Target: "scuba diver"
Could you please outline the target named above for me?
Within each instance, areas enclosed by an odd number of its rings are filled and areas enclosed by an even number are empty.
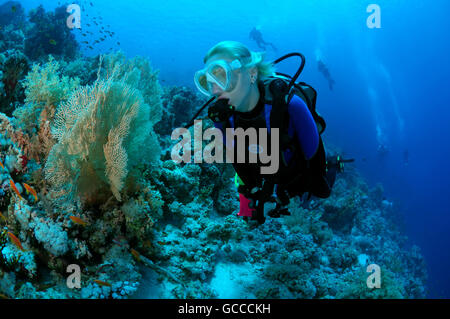
[[[258,28],[252,27],[254,28],[250,31],[249,36],[250,39],[255,40],[259,48],[266,50],[266,45],[270,45],[274,51],[277,51],[277,49],[272,43],[264,41],[262,37],[262,34]]]
[[[380,143],[377,148],[378,157],[381,158],[381,159],[386,157],[389,152],[389,148],[383,143]]]
[[[403,153],[403,163],[406,167],[407,166],[409,165],[409,153],[408,149],[405,149]]]
[[[234,155],[237,155],[237,144],[234,136],[232,141],[226,141],[226,128],[241,128],[245,130],[249,128],[266,129],[270,135],[270,129],[278,128],[280,136],[278,141],[279,149],[280,166],[274,174],[261,174],[260,168],[265,165],[260,162],[237,161],[233,158],[233,166],[236,172],[235,181],[239,195],[240,207],[238,215],[246,219],[257,220],[259,224],[265,223],[264,204],[268,201],[276,203],[276,207],[267,214],[274,218],[290,214],[287,208],[290,198],[303,195],[327,198],[330,194],[337,172],[342,172],[344,163],[354,160],[344,160],[339,156],[326,156],[321,134],[325,128],[325,122],[315,110],[316,92],[312,87],[303,82],[295,83],[303,68],[306,61],[301,53],[292,53],[282,57],[272,63],[265,62],[263,53],[250,51],[243,43],[232,41],[223,41],[211,48],[204,58],[205,68],[195,73],[194,81],[199,91],[210,98],[186,127],[192,126],[196,118],[210,103],[214,102],[208,109],[208,116],[223,133],[225,146],[234,148]],[[274,64],[292,56],[300,56],[303,62],[293,77],[275,72]],[[249,153],[254,151],[246,138],[245,143],[245,159],[249,158]]]
[[[331,77],[331,75],[328,69],[325,64],[320,60],[319,59],[317,63],[318,71],[322,73],[323,75],[327,80],[328,81],[330,90],[333,90],[333,86],[335,83],[335,82]]]

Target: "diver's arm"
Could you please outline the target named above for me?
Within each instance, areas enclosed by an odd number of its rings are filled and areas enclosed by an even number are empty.
[[[319,144],[319,136],[318,132],[317,127],[311,113],[308,108],[304,101],[296,95],[293,96],[288,107],[288,111],[297,137],[299,141],[302,148],[304,154],[307,160],[311,159],[315,154],[318,148]]]
[[[239,200],[240,204],[239,211],[237,215],[239,216],[246,217],[251,217],[256,209],[250,207],[251,200],[246,197],[241,193],[239,193]],[[214,122],[214,126],[222,132],[223,136],[223,142],[225,146],[226,144],[226,137],[223,123],[218,122]],[[238,175],[236,172],[235,177],[235,185],[239,192],[239,185],[244,185],[243,181],[241,179]]]

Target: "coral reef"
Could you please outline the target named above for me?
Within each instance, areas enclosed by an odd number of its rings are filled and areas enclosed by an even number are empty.
[[[164,274],[163,270],[138,252],[151,250],[152,226],[162,217],[164,201],[156,187],[139,175],[144,168],[151,175],[158,170],[160,157],[159,144],[151,126],[160,114],[159,86],[156,75],[142,59],[118,60],[111,65],[111,72],[102,77],[102,64],[96,66],[97,81],[90,85],[80,85],[77,78],[71,78],[61,74],[59,62],[51,57],[45,65],[35,64],[24,80],[25,96],[24,105],[16,110],[13,118],[0,113],[2,184],[0,223],[6,228],[2,232],[0,263],[2,271],[0,281],[14,281],[15,290],[3,288],[0,293],[13,298],[88,298],[124,298],[135,292],[140,280],[137,264],[139,259]],[[65,284],[65,269],[72,262],[82,265],[88,271],[82,276],[91,278],[81,290],[69,290]],[[52,272],[47,294],[41,293],[42,274]],[[146,104],[142,92],[134,86],[141,82],[140,75],[147,81],[139,86],[147,93],[146,100],[154,104]],[[37,145],[47,146],[48,152],[35,152]]]
[[[183,126],[190,121],[198,108],[206,102],[204,97],[202,97],[191,89],[184,87],[179,87],[173,86],[164,88],[162,96],[162,110],[163,108],[162,119],[155,126],[155,130],[159,135],[160,142],[163,148],[169,147],[171,143],[170,137],[172,132],[175,128]]]
[[[29,69],[29,63],[27,58],[21,51],[15,50],[7,50],[0,54],[0,76],[1,80],[0,85],[0,111],[6,115],[11,116],[14,109],[19,106],[24,102],[25,96],[24,88],[22,86],[22,82]]]
[[[187,294],[196,298],[214,297],[225,298],[423,298],[426,293],[424,284],[426,280],[425,266],[416,246],[407,249],[406,241],[384,215],[389,213],[379,208],[372,212],[371,208],[374,204],[368,200],[368,196],[361,194],[361,189],[367,189],[367,185],[361,188],[349,188],[345,179],[338,180],[333,196],[326,200],[315,200],[306,207],[297,199],[291,202],[289,208],[292,214],[282,219],[270,219],[263,225],[257,228],[244,222],[234,214],[212,219],[214,208],[212,202],[198,199],[183,204],[183,199],[189,194],[177,191],[173,194],[180,195],[168,206],[174,215],[178,215],[183,212],[184,222],[170,222],[156,233],[157,247],[157,258],[176,276],[190,283]],[[340,221],[336,229],[334,220],[329,224],[325,221],[331,209],[343,219],[348,217],[348,210],[339,200],[347,201],[350,197],[357,201],[359,197],[363,197],[362,202],[358,202],[359,207],[347,222]],[[382,269],[382,289],[369,289],[366,285],[367,274],[366,267],[370,263],[377,263]],[[177,298],[181,287],[175,287],[171,293],[160,289],[158,294],[151,294],[152,297]],[[184,174],[177,174],[179,182],[187,183]],[[364,184],[358,176],[359,184]],[[348,176],[349,181],[356,178]],[[412,277],[406,274],[414,272]]]
[[[0,5],[0,25],[2,28],[8,25],[15,25],[20,26],[18,25],[25,22],[25,13],[23,8],[19,1],[7,1]]]
[[[426,296],[424,260],[417,246],[410,247],[398,226],[398,207],[385,195],[381,184],[370,188],[354,169],[338,176],[331,198],[308,201],[292,200],[289,209],[292,215],[277,219],[268,218],[266,223],[258,227],[238,217],[238,194],[233,182],[234,172],[231,165],[207,164],[176,164],[170,158],[171,130],[187,122],[204,99],[186,87],[161,87],[158,79],[159,71],[152,68],[150,61],[142,57],[127,58],[123,51],[87,58],[78,54],[78,43],[65,25],[66,12],[62,6],[48,13],[41,6],[31,12],[27,21],[19,2],[9,1],[0,7],[0,240],[0,297],[5,298],[344,298],[422,298]],[[378,264],[381,270],[381,288],[367,288],[368,264]],[[68,285],[71,266],[78,266],[80,287]],[[203,128],[213,126],[207,119]]]

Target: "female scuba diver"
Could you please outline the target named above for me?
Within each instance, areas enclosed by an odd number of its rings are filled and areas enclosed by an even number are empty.
[[[209,50],[204,58],[205,68],[195,73],[194,81],[200,92],[211,98],[197,113],[188,126],[192,125],[194,120],[207,105],[214,101],[208,109],[208,116],[213,120],[215,127],[220,129],[225,137],[226,128],[255,128],[257,132],[266,127],[269,135],[272,128],[279,128],[279,151],[280,165],[276,173],[262,175],[259,170],[263,164],[259,160],[255,163],[233,161],[233,166],[236,172],[235,181],[239,193],[240,207],[238,215],[255,220],[260,224],[265,223],[264,203],[268,201],[275,202],[277,206],[267,214],[274,218],[289,214],[287,208],[290,198],[307,194],[322,198],[329,197],[337,172],[343,169],[344,160],[337,156],[327,158],[320,135],[325,128],[325,122],[315,111],[316,91],[304,82],[295,83],[303,68],[305,61],[303,55],[295,53],[283,57],[271,63],[264,61],[264,53],[250,51],[243,43],[232,41],[224,41],[217,44]],[[302,63],[294,77],[275,72],[274,65],[283,59],[296,55],[302,57]],[[255,152],[246,139],[245,150],[245,158],[249,159],[249,152]],[[233,140],[234,154],[237,155],[237,144]]]

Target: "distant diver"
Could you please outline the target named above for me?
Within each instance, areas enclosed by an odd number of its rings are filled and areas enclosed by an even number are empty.
[[[403,153],[403,163],[406,167],[407,166],[409,165],[409,152],[406,148]]]
[[[333,90],[333,86],[335,83],[335,82],[331,77],[331,75],[328,69],[324,63],[320,60],[318,60],[318,71],[321,72],[328,81],[330,90]]]
[[[266,50],[266,45],[270,45],[274,51],[277,51],[277,49],[272,43],[264,41],[262,34],[257,28],[253,27],[254,28],[250,31],[249,36],[250,39],[255,40],[259,48]]]
[[[389,152],[389,150],[387,146],[384,144],[382,143],[378,145],[377,152],[380,158],[382,158],[386,156]]]

